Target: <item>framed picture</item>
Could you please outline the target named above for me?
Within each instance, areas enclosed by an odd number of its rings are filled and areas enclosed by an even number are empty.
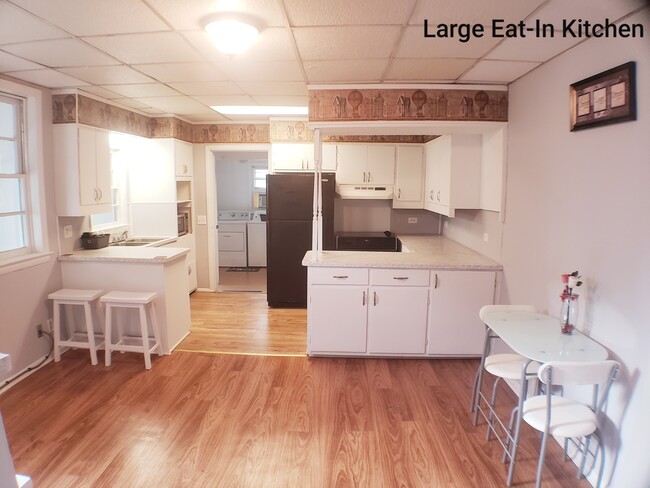
[[[636,97],[635,62],[629,62],[572,84],[570,88],[570,115],[571,131],[630,120],[636,120]]]

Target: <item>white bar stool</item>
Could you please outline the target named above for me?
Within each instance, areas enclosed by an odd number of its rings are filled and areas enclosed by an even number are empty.
[[[93,303],[103,294],[103,290],[91,290],[69,289],[64,288],[48,295],[49,299],[53,300],[53,349],[55,362],[61,361],[61,347],[85,348],[90,350],[91,361],[92,365],[98,364],[97,351],[104,343],[104,336],[94,331],[92,308]],[[86,331],[82,332],[74,330],[72,319],[72,309],[66,316],[66,323],[68,335],[66,340],[61,340],[61,311],[60,307],[65,305],[74,306],[83,306]]]
[[[151,368],[151,353],[156,352],[162,356],[162,350],[154,302],[157,292],[135,292],[113,291],[102,296],[100,301],[106,305],[105,335],[105,366],[111,366],[111,351],[132,352],[140,352],[144,354],[146,370]],[[139,309],[139,316],[141,336],[124,336],[123,327],[121,323],[117,322],[118,338],[117,342],[112,343],[112,312],[114,308],[134,308]],[[153,338],[149,337],[147,315],[147,308],[149,313]]]

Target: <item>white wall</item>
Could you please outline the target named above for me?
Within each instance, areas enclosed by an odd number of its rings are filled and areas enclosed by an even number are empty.
[[[54,253],[47,263],[8,273],[0,276],[0,351],[11,354],[13,369],[11,373],[0,376],[0,381],[8,378],[45,356],[49,349],[49,344],[45,337],[38,338],[36,332],[36,324],[44,324],[51,315],[51,305],[46,296],[61,287],[61,277],[57,257],[58,252],[57,241],[57,227],[55,205],[53,163],[52,159],[51,98],[48,90],[39,90],[42,97],[42,108],[40,115],[43,121],[43,133],[38,135],[42,142],[42,151],[44,174],[42,195],[45,199],[46,213],[43,217],[46,223],[47,234],[43,236],[46,246]],[[7,89],[2,86],[2,79],[8,79],[0,76],[0,88]],[[25,86],[23,82],[11,81]],[[33,161],[34,153],[29,160]]]
[[[609,349],[612,357],[621,361],[623,366],[609,404],[605,433],[608,455],[605,481],[611,471],[611,487],[641,488],[650,486],[650,467],[646,455],[650,449],[648,405],[650,401],[650,315],[645,305],[650,296],[650,126],[650,13],[647,9],[625,21],[645,23],[645,39],[594,39],[587,41],[510,85],[510,98],[506,220],[504,225],[501,261],[504,266],[504,285],[500,299],[502,303],[531,303],[551,314],[559,314],[560,274],[579,269],[586,283],[581,290],[581,327]],[[569,131],[569,84],[632,60],[637,62],[637,98],[638,120],[574,132]]]
[[[253,203],[252,199],[253,191],[253,168],[264,168],[268,167],[267,161],[251,160],[241,160],[217,159],[215,166],[217,189],[217,208],[220,210],[253,210]]]

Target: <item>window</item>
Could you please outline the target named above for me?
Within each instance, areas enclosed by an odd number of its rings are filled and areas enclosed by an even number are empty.
[[[268,169],[266,168],[253,167],[253,191],[266,190],[266,177],[268,173]]]
[[[0,258],[7,258],[28,253],[31,249],[31,227],[28,203],[28,182],[26,166],[24,157],[25,153],[23,132],[24,112],[23,100],[9,95],[0,94]]]

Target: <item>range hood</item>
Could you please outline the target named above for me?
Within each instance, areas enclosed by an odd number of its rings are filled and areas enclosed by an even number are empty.
[[[393,185],[376,185],[342,184],[336,184],[336,194],[342,199],[393,199]]]

